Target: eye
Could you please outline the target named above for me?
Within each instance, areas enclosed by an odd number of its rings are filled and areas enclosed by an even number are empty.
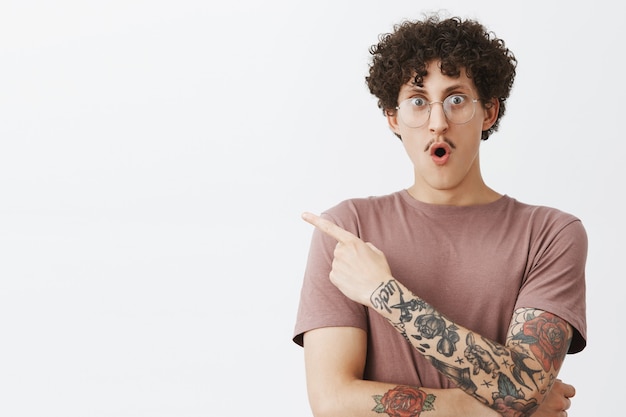
[[[418,108],[422,108],[427,106],[427,102],[421,97],[416,97],[409,99],[409,103],[410,103],[412,107]]]
[[[459,106],[463,104],[466,100],[466,96],[464,95],[451,95],[445,100],[447,101],[453,106]]]

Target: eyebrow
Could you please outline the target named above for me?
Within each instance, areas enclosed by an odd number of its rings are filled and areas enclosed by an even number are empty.
[[[454,84],[444,89],[444,94],[448,94],[455,90],[469,90],[469,92],[472,92],[471,88],[465,84]],[[426,89],[416,86],[412,86],[410,87],[409,88],[409,92],[413,92],[428,95]]]

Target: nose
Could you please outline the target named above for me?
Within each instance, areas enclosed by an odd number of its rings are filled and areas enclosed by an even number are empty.
[[[430,102],[429,128],[430,132],[438,133],[445,132],[448,127],[448,123],[447,118],[444,111],[442,102]]]

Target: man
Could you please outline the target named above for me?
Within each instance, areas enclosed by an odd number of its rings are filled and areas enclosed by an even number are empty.
[[[524,204],[487,186],[482,178],[479,157],[480,144],[498,129],[515,76],[516,60],[504,43],[476,21],[433,16],[418,22],[404,22],[374,45],[367,84],[414,166],[413,186],[384,196],[346,200],[317,217],[307,212],[302,217],[315,226],[303,284],[294,340],[304,348],[309,399],[315,417],[386,415],[393,416],[530,416],[566,416],[575,388],[557,379],[565,354],[579,352],[586,346],[585,279],[587,236],[579,219],[558,209]]]

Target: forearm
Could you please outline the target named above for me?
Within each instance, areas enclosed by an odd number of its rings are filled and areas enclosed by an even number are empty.
[[[317,393],[309,391],[310,404],[315,417],[357,417],[411,415],[420,415],[424,417],[501,417],[498,413],[458,389],[437,389],[412,387],[372,381],[356,380],[342,384]]]
[[[304,354],[308,394],[311,407],[316,417],[362,417],[386,415],[418,415],[409,413],[395,413],[400,406],[416,412],[423,411],[422,417],[457,417],[461,416],[476,417],[499,416],[459,389],[435,389],[412,387],[397,384],[363,380],[363,372],[366,360],[367,348],[367,334],[361,329],[350,327],[325,327],[306,332],[304,336]]]
[[[521,411],[521,415],[530,415],[541,402],[555,380],[562,360],[565,355],[571,335],[563,335],[568,338],[562,345],[554,358],[536,357],[538,346],[532,346],[532,339],[520,330],[518,334],[511,335],[506,346],[487,339],[451,321],[438,312],[425,301],[416,296],[400,283],[392,279],[380,285],[372,294],[369,301],[370,306],[389,321],[400,333],[442,373],[464,391],[490,407],[501,411],[511,408]]]

